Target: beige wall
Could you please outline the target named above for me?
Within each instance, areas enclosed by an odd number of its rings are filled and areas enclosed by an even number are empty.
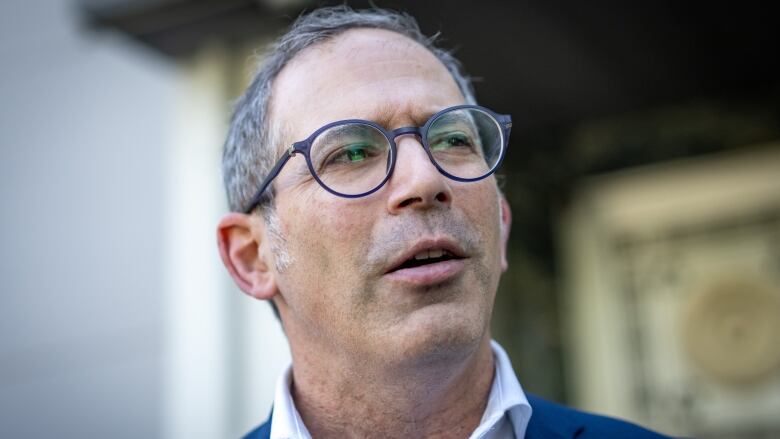
[[[570,388],[579,407],[635,420],[676,435],[694,435],[698,437],[772,437],[780,431],[777,415],[780,411],[780,144],[765,144],[732,153],[655,166],[592,179],[579,192],[561,224],[566,272],[565,319],[568,324],[566,342]]]

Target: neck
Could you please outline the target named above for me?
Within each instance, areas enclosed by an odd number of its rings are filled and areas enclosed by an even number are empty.
[[[368,438],[372,437],[393,438],[467,438],[478,425],[485,409],[495,370],[489,334],[475,348],[430,360],[400,364],[352,362],[343,358],[323,358],[318,356],[315,361],[306,361],[310,356],[297,356],[293,348],[294,369],[292,391],[296,406],[306,426],[314,438]]]

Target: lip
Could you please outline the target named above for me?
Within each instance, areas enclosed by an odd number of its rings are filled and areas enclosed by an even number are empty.
[[[441,283],[459,274],[465,266],[464,259],[468,257],[457,242],[449,238],[440,238],[438,239],[426,239],[417,242],[393,261],[385,274],[389,279],[419,286],[430,285]],[[399,269],[400,266],[419,252],[433,249],[439,249],[448,251],[459,259],[452,259],[440,262],[413,267]]]
[[[465,268],[465,263],[463,259],[452,259],[446,261],[434,263],[416,267],[400,269],[386,274],[389,280],[417,286],[426,286],[440,284],[458,275]]]

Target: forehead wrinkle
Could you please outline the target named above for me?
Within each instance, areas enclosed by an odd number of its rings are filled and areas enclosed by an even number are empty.
[[[425,124],[431,116],[442,108],[429,106],[423,107],[416,105],[407,105],[400,107],[395,103],[387,101],[378,105],[375,111],[369,116],[371,121],[376,123],[388,130],[396,129],[401,127],[412,126],[420,127]]]

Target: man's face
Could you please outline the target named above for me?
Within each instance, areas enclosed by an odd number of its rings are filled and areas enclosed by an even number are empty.
[[[309,352],[320,352],[386,361],[425,360],[449,350],[472,346],[486,336],[495,293],[504,262],[504,242],[501,231],[500,199],[493,176],[474,183],[458,183],[440,174],[429,160],[419,140],[413,136],[397,137],[398,155],[392,178],[377,192],[359,199],[340,198],[324,190],[312,177],[301,154],[292,157],[275,181],[277,215],[291,263],[274,277],[280,293],[277,301],[294,354],[297,347]],[[389,130],[404,126],[420,126],[433,114],[443,108],[464,103],[462,94],[444,66],[422,46],[399,34],[377,29],[355,29],[304,51],[283,70],[274,84],[271,117],[283,123],[285,135],[278,155],[291,143],[305,138],[328,122],[356,118],[375,121]],[[416,255],[439,262],[412,261]]]

